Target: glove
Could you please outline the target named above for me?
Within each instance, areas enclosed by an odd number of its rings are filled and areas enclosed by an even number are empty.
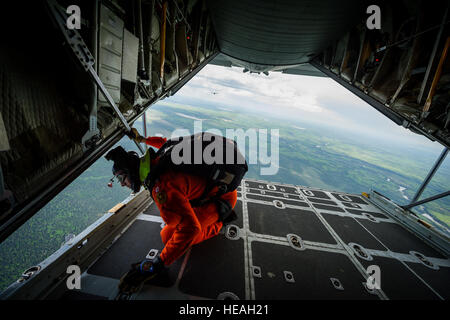
[[[131,139],[134,140],[139,143],[140,143],[144,142],[146,138],[141,136],[137,130],[138,129],[132,128],[131,129],[131,130],[125,134]]]
[[[151,260],[144,260],[140,262],[132,264],[130,269],[120,280],[118,288],[120,292],[132,293],[137,291],[144,283],[152,279],[162,271],[165,267],[163,262],[158,255],[155,259]]]

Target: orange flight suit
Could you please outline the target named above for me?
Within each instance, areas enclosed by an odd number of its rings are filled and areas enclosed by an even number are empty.
[[[218,221],[219,217],[216,204],[213,202],[197,207],[192,207],[189,201],[200,197],[203,193],[207,181],[201,177],[183,173],[178,173],[171,171],[161,173],[152,190],[152,196],[160,210],[160,214],[166,225],[161,232],[161,237],[165,246],[160,255],[160,257],[166,266],[171,264],[185,253],[187,249],[194,245],[212,237],[218,234],[224,224]],[[168,140],[166,138],[154,137],[148,137],[145,142],[149,145],[159,148]],[[228,201],[233,209],[237,201],[237,190],[222,195],[221,199]],[[150,169],[155,166],[157,160],[153,160]],[[210,195],[214,194],[217,190],[217,187],[211,191]]]

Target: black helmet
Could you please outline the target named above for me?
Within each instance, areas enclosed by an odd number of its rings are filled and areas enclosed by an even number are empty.
[[[112,170],[113,175],[117,175],[121,171],[128,175],[131,183],[131,188],[134,192],[138,192],[141,186],[141,182],[139,176],[139,157],[136,152],[132,151],[127,152],[120,146],[110,150],[104,157],[108,160],[112,160],[114,163]]]

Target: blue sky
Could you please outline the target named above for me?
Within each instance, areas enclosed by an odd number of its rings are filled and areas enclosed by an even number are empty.
[[[214,106],[225,106],[274,115],[291,119],[297,119],[302,123],[307,122],[365,134],[380,140],[396,141],[407,144],[425,147],[434,153],[443,148],[440,144],[433,142],[402,127],[397,125],[358,97],[329,78],[325,77],[315,77],[283,74],[278,72],[273,72],[268,75],[243,73],[241,68],[229,68],[212,65],[208,65],[169,100],[176,102],[193,104],[198,103],[208,104]]]

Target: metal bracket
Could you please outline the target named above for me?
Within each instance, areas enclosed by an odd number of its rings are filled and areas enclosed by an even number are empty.
[[[335,278],[330,278],[330,280],[334,288],[338,290],[344,290],[344,288],[341,283],[339,279]]]
[[[233,240],[237,240],[240,238],[240,234],[238,226],[230,224],[230,225],[227,226],[226,229],[225,235],[227,239]]]
[[[291,247],[296,250],[302,251],[306,249],[303,241],[298,235],[292,234],[288,234],[287,237],[288,242]]]
[[[88,130],[81,139],[83,151],[85,152],[89,149],[95,146],[97,141],[101,140],[101,135],[99,130],[97,126],[98,100],[98,91],[95,83],[91,83],[91,98],[89,102],[89,126]],[[99,0],[94,0],[94,8],[92,16],[92,27],[90,32],[92,38],[91,43],[91,47],[94,49],[93,54],[94,62],[98,57],[97,53],[98,47],[98,27],[99,5]],[[98,70],[98,63],[93,65],[96,71]],[[88,50],[86,54],[90,54]]]
[[[252,269],[252,273],[253,277],[260,278],[262,278],[262,274],[261,269],[259,266],[253,266]]]
[[[97,126],[97,116],[92,114],[89,117],[89,128],[82,138],[81,142],[82,142],[83,151],[85,151],[93,146],[97,141],[101,139],[100,134],[100,132]]]
[[[284,277],[286,281],[286,282],[291,283],[295,283],[295,280],[292,272],[288,271],[283,271]]]
[[[365,249],[365,248],[360,245],[356,243],[349,243],[348,245],[353,251],[355,255],[356,256],[367,261],[372,261],[373,259],[373,258]]]
[[[151,249],[147,255],[146,254],[146,259],[152,260],[156,258],[159,251],[156,249]]]
[[[364,216],[369,220],[376,223],[379,223],[379,221],[370,214],[366,213],[367,212],[362,212],[363,217]]]
[[[433,270],[439,270],[439,266],[438,266],[434,264],[430,261],[422,254],[419,252],[414,251],[410,251],[409,253],[419,260],[423,265]]]
[[[284,203],[282,201],[278,200],[273,200],[273,204],[276,208],[281,209],[285,209],[286,207]]]
[[[21,283],[27,280],[28,280],[38,272],[41,270],[41,266],[37,265],[38,266],[33,266],[24,271],[20,277],[16,282]]]

